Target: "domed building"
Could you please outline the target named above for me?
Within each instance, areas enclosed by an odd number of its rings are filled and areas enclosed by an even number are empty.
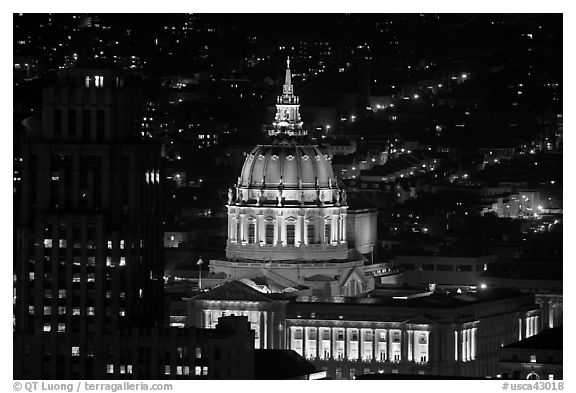
[[[228,192],[228,235],[225,261],[211,260],[211,271],[215,273],[225,272],[227,279],[257,279],[270,283],[269,287],[300,288],[304,286],[311,288],[317,294],[354,296],[366,291],[372,286],[364,273],[364,260],[359,253],[348,248],[346,229],[347,202],[345,190],[340,188],[334,175],[329,157],[308,139],[299,114],[299,98],[294,95],[288,59],[283,95],[279,96],[276,104],[277,112],[266,143],[255,146],[247,156],[236,185]]]

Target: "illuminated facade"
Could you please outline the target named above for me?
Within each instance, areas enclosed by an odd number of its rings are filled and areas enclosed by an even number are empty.
[[[267,142],[253,148],[246,159],[236,185],[228,193],[228,236],[226,250],[227,260],[211,260],[211,270],[216,273],[224,272],[230,280],[272,275],[284,287],[307,285],[327,295],[359,295],[372,287],[372,283],[364,277],[363,258],[357,253],[350,253],[347,241],[347,206],[346,191],[338,186],[329,158],[308,140],[299,113],[299,98],[294,95],[289,61],[282,95],[278,97],[276,117]]]
[[[320,370],[326,371],[328,376],[335,379],[352,379],[356,374],[373,373],[423,374],[470,377],[496,377],[496,365],[502,346],[537,334],[540,330],[538,323],[540,311],[532,295],[513,290],[499,289],[452,295],[428,292],[398,295],[373,293],[370,297],[324,297],[294,294],[290,297],[285,294],[261,293],[248,282],[231,281],[186,300],[188,305],[187,326],[210,328],[221,315],[247,315],[256,334],[255,348],[291,349],[308,359]]]

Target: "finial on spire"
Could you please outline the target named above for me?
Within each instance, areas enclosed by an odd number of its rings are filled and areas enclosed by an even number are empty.
[[[289,70],[290,66],[290,59],[288,55],[287,57],[287,67]]]

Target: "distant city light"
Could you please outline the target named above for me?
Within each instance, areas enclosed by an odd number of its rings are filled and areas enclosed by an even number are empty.
[[[487,285],[485,283],[481,283],[480,288],[483,289],[487,288]]]

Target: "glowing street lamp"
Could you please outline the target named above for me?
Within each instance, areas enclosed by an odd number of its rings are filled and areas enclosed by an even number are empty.
[[[203,261],[200,257],[198,261],[197,260],[197,264],[199,267],[199,289],[200,291],[202,287],[200,286],[202,285],[201,278],[201,266],[203,263]]]

